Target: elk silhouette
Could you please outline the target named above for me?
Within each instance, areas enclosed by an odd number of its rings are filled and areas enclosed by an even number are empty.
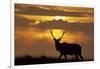
[[[61,43],[60,44],[61,39],[64,35],[65,32],[63,32],[61,37],[57,39],[54,37],[52,30],[49,32],[51,32],[51,36],[52,36],[55,43],[55,47],[57,51],[59,51],[60,54],[59,59],[63,56],[65,57],[65,61],[67,59],[67,55],[74,55],[75,56],[77,60],[83,60],[83,56],[81,54],[82,50],[80,45],[78,44],[73,44],[65,42]]]

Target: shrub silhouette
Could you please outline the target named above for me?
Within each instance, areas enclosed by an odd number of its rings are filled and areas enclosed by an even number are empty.
[[[52,63],[56,63],[69,62],[78,62],[82,60],[71,59],[67,60],[63,59],[53,58],[44,56],[38,57],[27,56],[29,55],[21,57],[16,57],[15,60],[15,65],[23,65],[36,64],[45,64]],[[88,60],[83,60],[86,61],[93,61],[93,59],[86,59]]]

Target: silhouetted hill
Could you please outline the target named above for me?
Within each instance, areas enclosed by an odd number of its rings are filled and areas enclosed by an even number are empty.
[[[15,65],[23,65],[36,64],[45,64],[52,63],[56,63],[69,62],[80,62],[80,61],[73,59],[67,60],[54,58],[50,58],[45,56],[37,57],[26,56],[22,57],[16,57],[15,60]],[[88,60],[83,60],[86,61],[93,61],[93,59],[86,59]]]

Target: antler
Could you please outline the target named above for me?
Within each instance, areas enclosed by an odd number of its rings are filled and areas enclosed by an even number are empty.
[[[55,39],[56,39],[53,34],[52,30],[49,32],[51,32],[51,36]]]
[[[51,35],[55,40],[56,38],[56,36],[55,38],[51,29],[50,33],[51,31]],[[61,39],[64,35],[65,32],[63,32],[61,37],[58,39]]]
[[[64,35],[65,32],[63,32],[61,37],[58,39],[61,39]]]

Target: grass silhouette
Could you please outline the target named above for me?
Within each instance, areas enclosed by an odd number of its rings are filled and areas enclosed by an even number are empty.
[[[44,56],[38,57],[27,56],[29,55],[21,57],[16,57],[15,60],[15,65],[24,65],[37,64],[45,64],[52,63],[56,63],[69,62],[81,62],[81,60],[70,59],[66,60],[62,59],[54,58]],[[85,61],[93,61],[93,59],[84,59],[86,60],[82,60]]]

